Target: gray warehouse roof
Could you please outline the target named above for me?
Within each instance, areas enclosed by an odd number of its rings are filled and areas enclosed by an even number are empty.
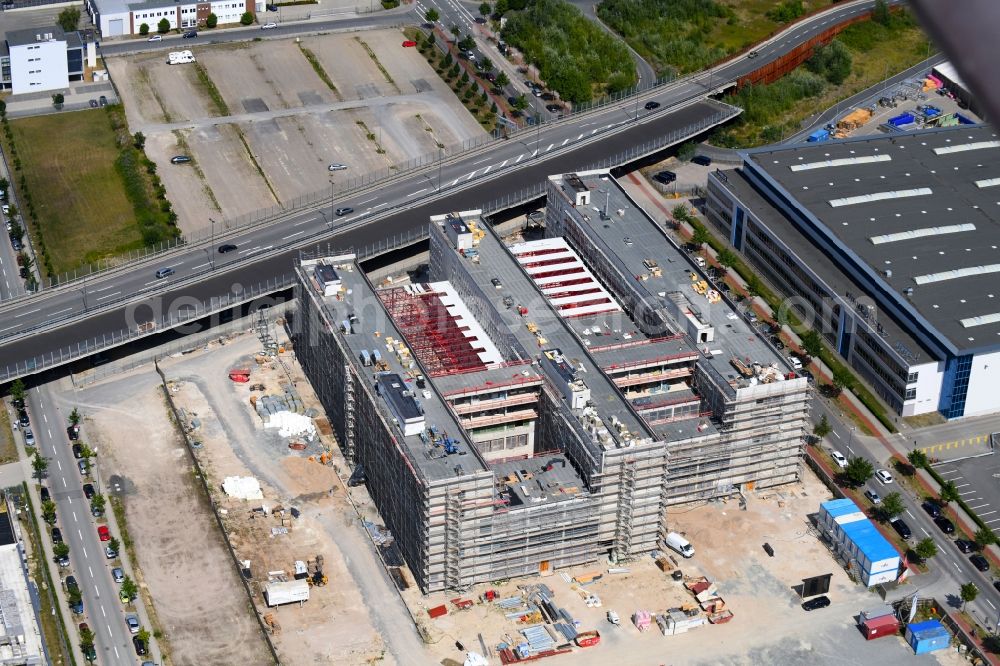
[[[752,180],[754,171],[775,183],[813,218],[804,230],[823,251],[825,243],[842,254],[835,256],[841,269],[867,285],[883,285],[892,298],[922,317],[960,352],[1000,346],[1000,142],[994,129],[986,125],[921,131],[887,137],[876,137],[749,152],[746,164]]]

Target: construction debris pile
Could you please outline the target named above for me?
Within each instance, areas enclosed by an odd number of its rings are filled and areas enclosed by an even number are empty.
[[[254,395],[249,396],[251,403],[262,420],[265,428],[278,430],[278,434],[282,437],[299,437],[311,442],[315,439],[317,430],[312,418],[307,414],[303,403],[301,399],[291,386],[286,386],[282,395],[271,394],[258,396]]]
[[[374,543],[378,549],[383,561],[395,583],[401,591],[409,588],[409,581],[402,570],[405,564],[402,554],[390,530],[383,526],[364,520],[363,525]]]
[[[253,477],[245,477],[231,476],[225,478],[222,485],[223,490],[230,498],[245,500],[259,500],[263,499],[263,494],[259,483],[257,479]]]
[[[719,596],[716,585],[702,575],[684,580],[684,587],[694,596],[693,600],[678,607],[670,608],[662,612],[652,612],[641,609],[635,611],[632,616],[632,622],[640,632],[645,632],[655,624],[665,636],[676,635],[707,624],[719,624],[727,622],[733,617],[732,611],[728,609],[723,599]],[[660,556],[656,561],[658,567],[665,573],[670,572],[674,580],[681,580],[683,575],[667,557]]]

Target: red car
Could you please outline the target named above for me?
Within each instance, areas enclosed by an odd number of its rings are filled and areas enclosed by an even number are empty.
[[[407,40],[402,42],[402,46],[405,47],[416,47],[417,45],[417,41]]]
[[[111,536],[108,527],[105,525],[100,525],[97,529],[100,541],[105,542],[110,540]]]

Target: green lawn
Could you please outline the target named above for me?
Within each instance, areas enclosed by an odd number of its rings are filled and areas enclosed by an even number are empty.
[[[779,3],[775,0],[719,0],[720,4],[731,7],[737,20],[732,21],[718,22],[708,34],[707,42],[729,53],[737,52],[750,45],[761,41],[785,25],[774,22],[765,15]],[[807,13],[826,7],[834,3],[834,0],[803,0],[803,6]]]
[[[56,274],[71,271],[79,266],[141,246],[142,240],[132,205],[126,196],[122,180],[114,165],[120,153],[107,112],[97,109],[10,120],[24,177],[35,206],[37,221]]]

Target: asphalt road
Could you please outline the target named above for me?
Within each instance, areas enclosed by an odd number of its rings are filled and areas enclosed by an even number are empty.
[[[938,553],[930,562],[930,566],[939,570],[942,578],[935,586],[939,601],[944,602],[943,594],[958,596],[960,585],[973,581],[980,590],[979,598],[967,605],[982,621],[989,621],[994,627],[1000,612],[1000,593],[993,585],[993,579],[989,572],[985,573],[979,571],[969,562],[970,555],[964,554],[957,547],[952,536],[945,535],[921,507],[922,497],[914,497],[896,482],[885,486],[873,478],[866,486],[882,496],[894,491],[899,491],[907,510],[901,517],[911,530],[913,535],[909,542],[911,547],[928,536],[933,539],[938,548]],[[872,462],[876,469],[884,468],[897,477],[884,455],[886,450],[876,439],[857,435],[855,428],[842,420],[839,411],[831,409],[826,399],[816,396],[813,400],[811,411],[814,421],[818,422],[825,414],[832,429],[824,443],[824,448],[838,450],[849,458],[860,456]],[[872,508],[872,503],[863,499],[860,509],[867,511]],[[984,460],[993,465],[992,457]]]
[[[123,605],[118,597],[118,588],[111,576],[112,562],[105,557],[104,544],[99,541],[94,520],[82,488],[84,482],[94,482],[91,477],[84,478],[79,472],[66,431],[68,414],[62,414],[48,384],[31,389],[27,395],[27,407],[39,451],[50,461],[44,482],[57,506],[57,524],[70,550],[71,567],[59,571],[60,576],[75,575],[83,597],[84,616],[77,616],[64,609],[64,615],[72,620],[71,635],[76,635],[76,624],[85,620],[94,633],[99,664],[133,665],[137,663],[131,635],[124,621]]]
[[[290,272],[297,249],[329,240],[342,247],[361,247],[425,226],[431,214],[480,206],[506,193],[540,184],[548,174],[583,169],[712,116],[717,110],[702,100],[709,92],[746,74],[824,29],[828,23],[864,12],[872,2],[864,1],[836,6],[759,46],[757,59],[739,58],[707,72],[649,91],[630,100],[556,122],[488,146],[479,151],[336,202],[337,207],[352,207],[354,211],[338,218],[327,208],[300,212],[283,221],[243,232],[220,233],[212,245],[185,247],[160,258],[138,263],[97,277],[0,306],[0,369],[103,338],[103,334],[136,328],[136,322],[157,319],[146,311],[145,319],[130,322],[120,302],[143,303],[154,295],[161,297],[152,305],[160,310],[179,307],[181,297],[202,302],[230,293],[234,285],[251,286]],[[176,270],[173,276],[158,281],[154,273],[166,265]],[[162,48],[163,42],[128,42],[130,48]],[[236,250],[222,256],[214,248],[223,243],[238,245]],[[655,112],[642,109],[648,100],[662,105]],[[276,35],[280,30],[300,30],[300,26],[285,26],[265,32]],[[308,31],[318,30],[322,24],[309,23]]]

